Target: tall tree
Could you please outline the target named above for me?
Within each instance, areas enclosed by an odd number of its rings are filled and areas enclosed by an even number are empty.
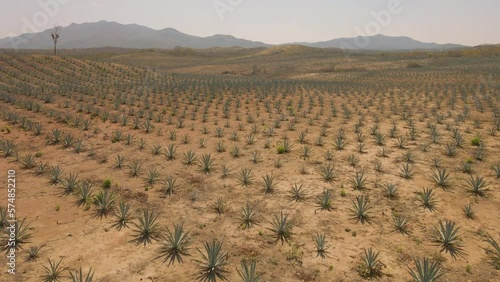
[[[58,54],[57,53],[57,43],[59,36],[60,38],[59,33],[59,27],[54,27],[54,31],[52,32],[51,33],[52,38],[54,43],[54,55]]]

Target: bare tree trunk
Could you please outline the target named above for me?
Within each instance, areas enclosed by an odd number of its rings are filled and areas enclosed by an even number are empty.
[[[54,41],[54,55],[57,55],[56,43]]]

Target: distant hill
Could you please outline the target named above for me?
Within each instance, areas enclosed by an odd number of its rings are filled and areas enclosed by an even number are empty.
[[[60,32],[61,36],[58,43],[58,48],[62,49],[114,47],[146,49],[150,48],[171,49],[177,46],[193,48],[230,47],[236,46],[245,48],[262,47],[267,47],[268,45],[261,42],[257,42],[241,39],[228,35],[217,35],[206,37],[201,37],[185,34],[172,28],[168,28],[160,30],[155,30],[144,26],[133,24],[121,24],[114,22],[100,21],[94,23],[72,24],[67,27],[62,28]],[[19,38],[5,38],[0,40],[0,48],[13,48],[12,42],[24,42],[17,47],[23,49],[49,49],[54,47],[50,35],[51,29],[35,34],[24,34],[19,36],[28,40],[23,40]]]
[[[427,43],[421,42],[408,37],[395,37],[382,35],[377,35],[364,37],[360,36],[353,38],[340,38],[327,41],[312,43],[298,43],[306,46],[324,48],[337,48],[346,49],[369,50],[380,50],[384,51],[389,50],[407,50],[452,49],[462,48],[467,46],[456,44],[449,44]]]
[[[205,37],[189,35],[172,28],[157,30],[135,24],[123,24],[105,21],[91,23],[73,24],[61,29],[58,49],[72,49],[113,47],[139,49],[157,48],[162,49],[171,49],[178,46],[183,47],[199,49],[219,47],[239,47],[244,48],[271,47],[272,45],[261,42],[242,39],[229,35],[216,35]],[[395,37],[380,35],[366,37],[342,38],[313,43],[304,42],[293,44],[321,48],[333,48],[367,50],[393,50],[442,49],[455,49],[467,46],[455,44],[424,43],[408,37]],[[15,47],[22,49],[49,49],[53,48],[50,33],[53,30],[49,29],[42,32],[33,34],[24,34],[16,37],[0,39],[0,48],[10,49]],[[13,46],[12,42],[18,42],[18,46]],[[271,52],[280,50],[275,49]],[[287,48],[286,52],[291,51]]]

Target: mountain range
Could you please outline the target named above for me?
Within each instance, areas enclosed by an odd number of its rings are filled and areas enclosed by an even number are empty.
[[[147,49],[151,48],[170,49],[177,47],[183,47],[199,49],[217,47],[240,47],[244,48],[269,47],[273,45],[257,41],[252,41],[221,34],[205,37],[189,35],[172,28],[158,30],[135,24],[123,24],[105,21],[91,23],[73,24],[60,29],[60,36],[57,47],[61,49],[112,47]],[[362,37],[342,38],[319,42],[300,42],[292,43],[312,47],[369,50],[400,50],[433,49],[431,50],[463,48],[467,46],[456,44],[442,44],[421,42],[408,37],[396,37],[381,35]],[[13,48],[26,49],[50,49],[54,47],[51,37],[52,28],[38,33],[29,33],[18,36],[0,39],[0,48],[9,49]]]

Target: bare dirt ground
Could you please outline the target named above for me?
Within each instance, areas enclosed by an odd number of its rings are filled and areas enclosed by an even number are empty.
[[[1,271],[0,281],[42,281],[50,262],[61,261],[63,281],[69,280],[69,271],[92,268],[98,281],[196,281],[201,272],[197,262],[205,251],[203,244],[215,239],[222,243],[227,281],[242,281],[238,273],[241,261],[255,261],[263,281],[362,281],[364,248],[377,251],[381,262],[375,281],[412,281],[408,269],[415,269],[413,259],[428,257],[440,263],[443,275],[439,281],[500,281],[499,263],[486,254],[488,234],[500,243],[500,181],[493,168],[500,165],[499,56],[421,58],[358,56],[348,58],[338,55],[322,66],[313,66],[322,55],[287,55],[286,50],[276,55],[259,51],[253,56],[266,57],[252,75],[253,63],[247,55],[230,63],[204,64],[202,59],[192,59],[197,65],[176,67],[176,72],[148,67],[123,59],[118,64],[76,57],[21,54],[0,54],[0,139],[2,143],[0,207],[7,207],[7,170],[16,170],[16,217],[30,226],[16,253],[16,276]],[[168,266],[159,252],[165,240],[153,232],[151,244],[134,244],[136,225],[145,209],[157,215],[159,235],[164,235],[178,223],[183,223],[191,243],[182,262]],[[440,221],[455,222],[465,255],[455,259],[432,240]],[[293,224],[288,242],[275,242],[272,222],[282,211]],[[368,222],[356,222],[353,202],[361,196],[369,201]],[[247,203],[257,211],[256,224],[251,228],[243,228],[240,211]],[[114,228],[120,200],[130,206],[128,227]],[[102,191],[115,196],[114,202],[107,206],[108,215],[100,217],[96,200]],[[435,209],[426,209],[419,199],[424,188],[434,189]],[[326,235],[327,256],[323,259],[317,255],[314,237],[317,233]],[[470,177],[481,177],[487,185],[484,192],[471,193]],[[293,201],[291,190],[296,183],[308,193],[304,201]],[[92,183],[92,195],[81,205],[77,205],[85,182]],[[395,230],[393,217],[407,219],[406,234]],[[61,182],[51,184],[51,169],[58,166],[63,170]],[[450,175],[442,187],[432,176],[440,171]],[[328,209],[319,205],[324,191],[332,191]],[[28,252],[33,246],[42,247],[33,261],[27,261]],[[214,160],[204,174],[201,159],[204,154]],[[474,210],[474,219],[468,219],[463,210],[470,203]],[[292,143],[290,152],[277,153],[284,141]],[[172,195],[166,193],[168,180],[176,180]],[[393,198],[386,194],[388,183],[397,187]],[[250,171],[249,184],[243,185],[243,169]],[[192,165],[186,164],[188,151],[197,156]],[[77,175],[74,189],[67,185],[70,175]],[[131,173],[134,162],[141,165],[136,177]],[[225,202],[220,214],[215,209],[217,200]],[[273,176],[273,183],[266,188],[264,177]],[[125,158],[121,169],[116,167],[118,156]],[[11,155],[6,152],[10,140],[15,146]],[[236,75],[220,75],[230,67]],[[331,167],[334,173],[330,181],[325,174]],[[405,178],[404,166],[413,170]],[[54,140],[58,130],[62,131],[60,140]],[[158,65],[168,64],[157,57]],[[38,171],[45,162],[46,171]]]

